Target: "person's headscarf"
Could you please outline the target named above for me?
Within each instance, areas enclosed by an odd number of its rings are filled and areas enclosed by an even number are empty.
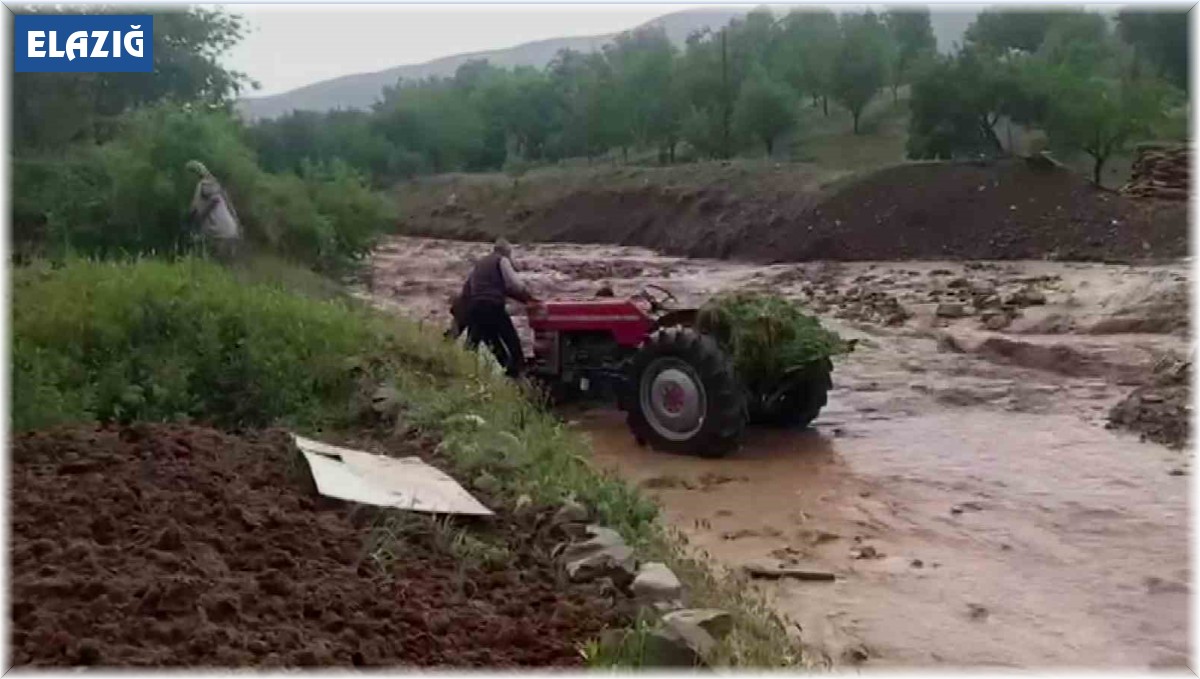
[[[190,160],[185,164],[186,169],[199,175],[203,178],[213,177],[212,175],[204,164],[197,160]]]

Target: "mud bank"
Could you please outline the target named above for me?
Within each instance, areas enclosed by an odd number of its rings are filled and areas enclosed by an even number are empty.
[[[592,185],[539,185],[536,179],[510,188],[452,180],[421,183],[399,190],[403,212],[400,231],[412,235],[485,240],[500,234],[525,241],[606,244],[647,247],[671,255],[769,262],[940,259],[1131,261],[1187,256],[1188,247],[1187,205],[1182,202],[1132,198],[1093,187],[1085,178],[1054,166],[1038,167],[1022,159],[985,164],[916,163],[887,168],[856,178],[824,183],[803,167],[780,166],[756,168],[751,174],[761,181],[697,183],[689,177],[689,167],[674,168],[676,176],[649,173],[642,184],[618,178]]]
[[[821,262],[767,266],[665,257],[640,248],[540,244],[518,248],[517,264],[540,296],[591,296],[603,281],[623,296],[648,283],[669,287],[689,307],[724,289],[771,289],[807,305],[846,336],[861,340],[853,353],[837,363],[829,405],[809,432],[751,431],[741,451],[718,461],[666,455],[636,446],[618,413],[605,408],[563,413],[573,427],[592,438],[596,464],[612,469],[659,499],[669,521],[725,566],[790,564],[836,576],[834,582],[762,581],[778,609],[799,622],[807,650],[832,665],[902,666],[1115,667],[1183,666],[1189,656],[1188,458],[1179,452],[1106,427],[1111,409],[1152,378],[1158,362],[1188,354],[1188,263],[1141,266],[1051,262]],[[473,259],[488,251],[485,244],[396,238],[376,253],[369,297],[381,305],[440,326],[447,321],[446,298],[458,289]]]
[[[70,428],[18,436],[12,449],[11,640],[15,665],[188,666],[457,666],[580,665],[579,646],[617,620],[609,602],[594,587],[562,583],[547,555],[550,546],[515,528],[499,537],[510,554],[503,560],[467,562],[435,544],[437,533],[426,520],[385,554],[370,547],[372,513],[322,499],[304,489],[302,466],[283,431],[235,436],[197,427],[136,425],[125,429]]]
[[[1153,378],[1147,383],[1137,388],[1110,411],[1109,422],[1113,428],[1125,428],[1138,433],[1142,438],[1177,449],[1185,449],[1190,445],[1192,432],[1189,427],[1191,419],[1191,363],[1170,362],[1158,367]]]

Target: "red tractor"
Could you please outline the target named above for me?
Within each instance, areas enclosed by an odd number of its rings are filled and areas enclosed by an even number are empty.
[[[676,297],[659,286],[648,286],[627,300],[613,297],[536,302],[528,307],[528,320],[534,335],[530,374],[547,384],[559,399],[586,393],[615,398],[638,442],[660,450],[719,457],[737,448],[747,422],[802,427],[813,421],[827,401],[832,363],[826,358],[787,372],[768,385],[745,385],[739,380],[732,361],[715,338],[695,330],[696,309],[670,308]]]

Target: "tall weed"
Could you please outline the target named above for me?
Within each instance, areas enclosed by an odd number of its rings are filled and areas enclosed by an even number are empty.
[[[60,268],[20,267],[13,276],[13,425],[17,430],[76,420],[203,420],[227,426],[258,426],[278,421],[320,423],[340,417],[354,389],[356,375],[389,359],[387,352],[394,344],[384,323],[343,300],[312,300],[271,285],[248,285],[213,264],[189,258],[174,264],[149,259],[127,264],[75,259]]]

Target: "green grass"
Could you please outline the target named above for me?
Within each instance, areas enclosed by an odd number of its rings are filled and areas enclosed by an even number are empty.
[[[320,425],[341,421],[350,413],[346,405],[355,391],[359,367],[373,368],[372,361],[387,355],[389,345],[403,338],[399,330],[341,300],[318,301],[288,291],[286,282],[250,284],[209,263],[190,258],[174,265],[149,259],[130,264],[74,260],[57,269],[42,265],[15,269],[13,276],[13,426],[18,430],[83,420],[201,420],[229,427],[266,425],[273,422]]]
[[[850,114],[831,102],[829,117],[824,116],[821,109],[814,109],[807,106],[801,109],[796,133],[791,141],[791,152],[793,160],[815,165],[829,172],[863,173],[905,161],[909,113],[907,93],[902,90],[899,102],[893,102],[891,94],[888,90],[870,102],[861,116],[859,134],[854,134]]]
[[[304,434],[354,432],[375,386],[391,382],[402,396],[404,425],[438,436],[458,479],[473,479],[486,472],[496,480],[492,498],[513,507],[524,495],[539,503],[558,503],[572,497],[592,508],[600,522],[621,532],[643,558],[667,561],[687,586],[694,605],[725,608],[735,616],[735,629],[711,660],[716,664],[775,668],[800,661],[781,621],[769,614],[761,595],[738,578],[720,578],[659,522],[656,506],[614,475],[594,470],[586,443],[540,405],[538,399],[496,373],[492,363],[410,322],[371,311],[277,260],[231,272],[205,261],[190,259],[172,263],[150,260],[123,263],[73,260],[55,268],[43,262],[13,270],[13,426],[17,431],[71,422],[193,420],[228,427],[282,425]],[[447,551],[469,559],[503,559],[497,545],[443,527]],[[370,554],[384,560],[405,527],[384,525]]]

